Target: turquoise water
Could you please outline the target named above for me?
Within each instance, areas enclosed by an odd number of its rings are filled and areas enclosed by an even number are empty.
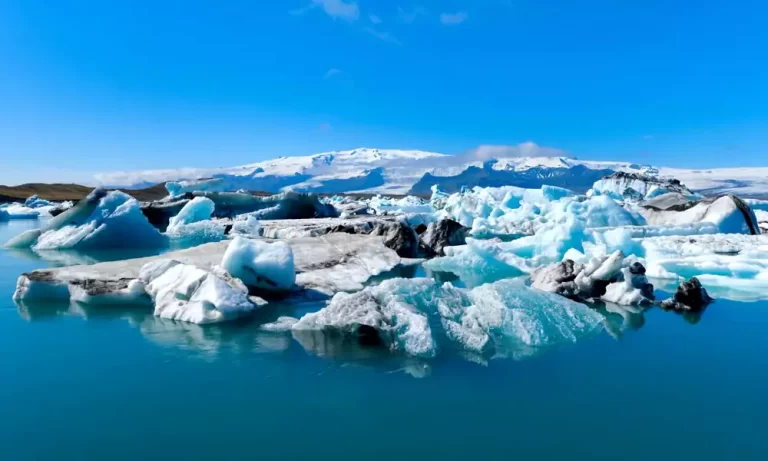
[[[48,264],[27,255],[0,250],[0,459],[296,459],[476,459],[681,459],[765,459],[768,448],[768,302],[740,303],[720,299],[697,321],[655,309],[629,319],[624,330],[619,315],[611,319],[611,330],[540,355],[519,360],[508,359],[477,363],[453,354],[422,362],[362,351],[345,351],[334,358],[309,352],[288,336],[258,332],[259,323],[280,314],[298,315],[318,305],[272,308],[247,321],[207,327],[157,320],[144,308],[88,308],[52,305],[19,312],[11,298],[18,274]],[[0,224],[0,242],[38,223],[20,221]]]

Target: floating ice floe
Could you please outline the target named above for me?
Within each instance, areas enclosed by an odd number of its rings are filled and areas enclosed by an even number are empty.
[[[717,297],[739,297],[739,293],[759,292],[768,293],[768,235],[713,234],[684,237],[657,237],[642,239],[639,243],[642,249],[648,276],[653,278],[677,280],[697,277]]]
[[[148,302],[147,296],[163,302],[170,300],[170,296],[162,296],[160,282],[155,283],[154,288],[148,287],[157,279],[161,280],[163,286],[188,287],[190,291],[185,294],[173,288],[179,303],[187,306],[180,310],[169,304],[159,311],[172,318],[190,321],[223,321],[232,318],[229,313],[234,311],[210,296],[221,294],[221,302],[241,299],[240,294],[228,294],[230,289],[240,292],[248,285],[258,289],[275,289],[272,285],[258,280],[268,278],[281,290],[290,289],[285,295],[294,300],[323,299],[342,291],[357,291],[363,289],[363,284],[372,277],[393,269],[402,262],[395,252],[384,246],[380,238],[361,235],[331,234],[323,237],[294,239],[274,244],[241,240],[216,242],[157,256],[87,265],[36,270],[19,277],[14,297],[17,302],[26,303],[58,301],[78,301],[93,304],[107,304],[119,299],[126,302]],[[202,281],[210,276],[204,292],[197,293],[192,279]],[[293,270],[296,282],[292,284],[287,270],[291,267],[289,253],[293,253]],[[130,284],[137,280],[146,288],[146,294],[139,296],[138,286]],[[203,314],[200,310],[211,305],[220,313]],[[164,277],[165,270],[177,265],[184,265],[184,269],[176,269]],[[232,301],[236,311],[246,312],[239,308],[248,305]],[[234,274],[225,271],[220,265],[229,268]]]
[[[294,336],[308,349],[326,349],[331,341],[337,348],[339,343],[378,345],[410,355],[427,357],[436,356],[440,342],[450,343],[469,352],[516,356],[529,354],[536,349],[574,341],[596,330],[604,317],[586,306],[553,294],[530,289],[516,281],[505,280],[470,290],[457,288],[447,283],[442,285],[430,279],[390,279],[375,287],[369,287],[357,293],[336,295],[327,307],[317,312],[306,315],[292,326]]]

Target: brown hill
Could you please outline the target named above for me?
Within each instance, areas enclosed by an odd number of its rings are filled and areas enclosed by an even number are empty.
[[[33,195],[37,195],[42,199],[54,201],[64,201],[69,200],[76,201],[82,199],[93,190],[93,187],[89,187],[76,184],[58,184],[30,183],[16,186],[4,186],[0,185],[0,203],[24,201],[27,198]],[[159,184],[148,188],[136,190],[128,190],[124,191],[138,200],[143,201],[157,200],[167,195],[164,184]]]

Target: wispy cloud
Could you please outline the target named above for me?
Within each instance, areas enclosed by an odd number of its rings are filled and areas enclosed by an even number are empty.
[[[440,22],[445,25],[456,25],[460,24],[464,22],[468,19],[468,14],[465,12],[457,12],[455,13],[442,13],[440,16]]]
[[[360,16],[360,11],[356,2],[352,1],[347,2],[343,0],[311,0],[311,2],[308,6],[294,10],[292,10],[288,13],[295,15],[302,15],[317,7],[321,7],[324,12],[329,16],[335,19],[341,19],[350,22],[356,21]]]
[[[379,16],[375,15],[370,15],[369,18],[370,22],[374,24],[380,24],[382,23],[382,19]]]
[[[381,40],[398,45],[403,45],[398,39],[388,32],[379,31],[371,27],[367,27],[363,30]]]
[[[561,149],[550,147],[540,146],[533,142],[529,141],[514,145],[481,145],[469,151],[469,155],[476,160],[488,160],[496,158],[525,157],[568,157],[567,153]]]
[[[428,15],[428,11],[424,7],[416,6],[412,10],[408,11],[404,10],[402,7],[398,7],[398,20],[404,23],[410,24],[416,21],[420,16],[424,16]]]
[[[330,68],[324,75],[323,79],[329,79],[343,72],[339,69],[335,68]]]

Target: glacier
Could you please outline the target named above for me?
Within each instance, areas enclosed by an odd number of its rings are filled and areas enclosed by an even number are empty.
[[[508,149],[486,152],[481,155],[449,155],[442,153],[411,150],[363,148],[273,159],[229,168],[184,168],[130,172],[110,172],[96,175],[96,183],[112,188],[134,189],[167,182],[174,195],[190,191],[233,192],[242,189],[275,193],[290,190],[301,192],[348,193],[356,192],[365,193],[428,195],[432,185],[439,184],[446,192],[459,192],[461,187],[514,185],[534,189],[549,184],[584,193],[603,177],[618,172],[665,179],[674,178],[684,184],[695,194],[710,196],[730,193],[750,198],[768,197],[768,168],[725,168],[704,170],[661,167],[626,162],[582,160],[563,156],[542,156],[543,149],[531,142],[525,142],[513,148],[522,155],[518,157],[504,157]],[[644,195],[660,193],[664,187],[649,191],[641,191]],[[616,193],[621,196],[625,189],[616,189]]]

